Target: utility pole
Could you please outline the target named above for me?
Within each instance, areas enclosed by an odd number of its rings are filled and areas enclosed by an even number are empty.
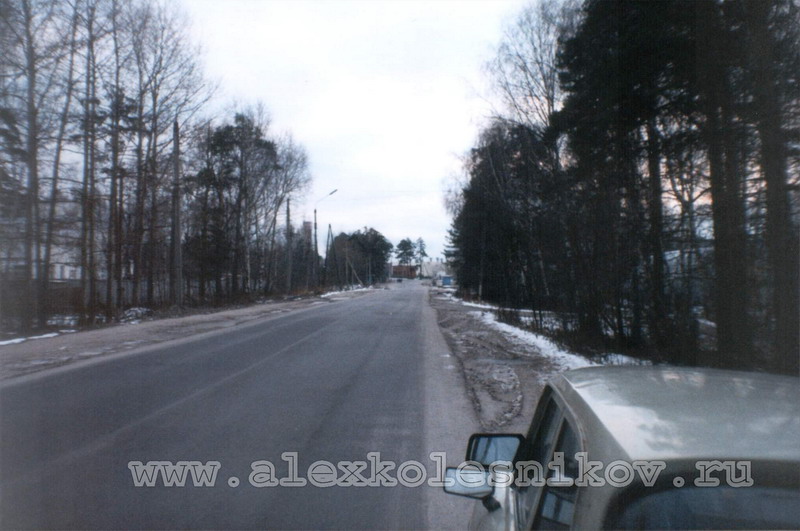
[[[336,272],[337,286],[340,290],[343,287],[339,271],[338,260],[336,256],[335,237],[334,239],[331,226],[329,223],[326,245],[326,253],[324,270],[325,274],[323,281],[327,285],[328,273],[332,268]]]
[[[318,200],[315,205],[314,210],[314,284],[317,288],[319,284],[319,260],[318,245],[317,222],[317,206],[321,201],[337,192],[339,189],[335,189],[329,193]],[[327,248],[326,250],[326,256],[327,254]]]
[[[177,118],[173,125],[173,178],[172,201],[171,252],[170,285],[170,297],[172,305],[180,307],[183,303],[181,230],[180,207],[180,159],[179,136],[179,128]]]
[[[318,244],[317,221],[317,210],[315,205],[314,212],[314,259],[313,280],[313,284],[315,288],[319,286],[318,275],[319,277],[319,261]]]
[[[292,270],[293,266],[292,259],[293,250],[292,245],[292,233],[290,213],[290,199],[287,199],[286,218],[286,229],[287,251],[287,264],[286,287],[286,292],[287,294],[291,293],[292,285]]]

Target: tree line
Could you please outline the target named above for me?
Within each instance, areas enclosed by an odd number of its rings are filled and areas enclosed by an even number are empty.
[[[302,195],[310,182],[306,152],[287,135],[273,134],[263,106],[240,106],[221,117],[209,117],[207,107],[215,87],[204,77],[199,62],[201,55],[189,38],[187,17],[172,3],[153,0],[0,0],[0,311],[0,320],[5,328],[43,327],[56,315],[75,315],[85,324],[115,319],[127,308],[220,302],[261,294],[292,292],[317,285],[319,260],[314,253],[309,229],[296,227],[291,218],[291,203]]]
[[[378,282],[385,282],[390,272],[387,268],[392,256],[393,244],[382,234],[374,228],[365,227],[348,234],[343,232],[334,238],[329,233],[329,244],[327,245],[325,262],[322,271],[323,281],[330,285],[342,286],[359,285],[368,286]]]
[[[527,7],[507,33],[489,70],[504,104],[465,159],[466,179],[447,199],[453,218],[449,254],[462,289],[505,306],[535,309],[533,327],[544,328],[548,320],[559,319],[562,338],[590,347],[619,348],[675,363],[763,369],[798,374],[800,304],[798,230],[800,175],[800,7],[795,0],[694,1],[544,0]],[[713,331],[717,341],[709,347],[702,339]]]
[[[415,262],[420,266],[426,257],[428,257],[426,250],[426,245],[423,239],[420,237],[415,240],[409,238],[405,238],[398,243],[395,252],[395,256],[400,265],[409,265]]]

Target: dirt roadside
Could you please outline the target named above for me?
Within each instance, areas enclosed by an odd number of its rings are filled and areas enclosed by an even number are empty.
[[[377,290],[355,290],[335,293],[320,297],[313,297],[284,301],[270,301],[242,308],[170,318],[111,325],[98,329],[65,334],[39,339],[30,339],[21,343],[0,346],[0,381],[11,378],[80,361],[137,349],[169,341],[234,327],[319,305],[373,293]]]
[[[526,433],[544,384],[551,375],[564,370],[560,365],[536,352],[531,346],[515,343],[498,330],[490,327],[479,317],[481,310],[464,304],[450,296],[447,290],[430,288],[430,303],[437,313],[439,326],[454,356],[460,365],[467,393],[483,430]]]

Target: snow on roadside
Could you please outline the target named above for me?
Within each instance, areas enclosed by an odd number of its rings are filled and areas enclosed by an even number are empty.
[[[440,290],[439,296],[457,303],[459,303],[465,306],[488,310],[498,310],[503,308],[493,304],[472,302],[461,299],[455,295],[454,291],[446,291]],[[520,308],[516,309],[509,308],[505,308],[505,310],[517,312],[519,314],[523,316],[530,314],[533,314],[533,310]]]
[[[497,305],[464,301],[452,292],[441,293],[437,296],[465,306],[481,309],[481,312],[469,312],[473,315],[477,316],[487,324],[509,336],[518,343],[524,345],[530,345],[541,351],[546,356],[558,362],[565,370],[589,366],[608,365],[614,366],[629,365],[652,365],[652,361],[633,357],[618,353],[604,353],[595,355],[590,359],[566,350],[560,347],[548,337],[501,322],[496,319],[496,311],[503,309]],[[556,314],[549,312],[544,312],[543,327],[551,331],[561,329],[561,323]],[[523,324],[530,325],[533,319],[531,315],[534,311],[527,309],[512,309],[506,308],[505,310],[517,312]]]
[[[0,341],[0,346],[2,346],[21,343],[27,340],[29,338],[16,338],[8,340],[2,341]]]
[[[491,310],[496,310],[499,308],[493,305],[482,303],[477,303],[465,301],[460,301],[462,305],[477,308]],[[454,297],[453,296],[454,300],[460,300]]]
[[[535,347],[542,355],[552,360],[561,366],[566,370],[599,365],[581,356],[562,349],[552,341],[544,336],[512,326],[508,324],[497,321],[493,312],[470,312],[488,325],[511,337],[518,343]]]
[[[602,365],[615,365],[619,366],[624,365],[653,365],[650,360],[637,359],[627,355],[616,353],[606,353],[600,355]]]
[[[120,318],[120,322],[131,324],[138,324],[142,318],[147,317],[153,315],[153,310],[148,308],[142,307],[133,307],[124,311],[122,317]]]
[[[0,341],[0,346],[16,344],[24,342],[30,340],[42,339],[56,337],[60,334],[56,333],[49,333],[41,335],[38,336],[24,337],[9,339],[11,340]]]
[[[451,297],[456,301],[466,306],[496,311],[501,309],[506,311],[515,312],[522,317],[520,319],[528,320],[532,320],[533,310],[521,308],[503,308],[499,306],[491,304],[470,302],[461,300],[456,297]]]
[[[439,293],[439,297],[441,297],[466,306],[483,309],[490,310],[496,310],[498,307],[494,305],[483,303],[477,303],[466,301],[457,297],[453,291],[447,291]]]
[[[327,292],[321,295],[320,294],[320,298],[326,298],[337,295],[354,292],[365,291],[369,291],[375,288],[372,286],[366,287],[358,285],[359,286],[339,291],[335,291]]]

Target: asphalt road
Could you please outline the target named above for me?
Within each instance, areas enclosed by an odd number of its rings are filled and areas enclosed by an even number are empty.
[[[423,464],[428,479],[437,473],[429,452],[461,450],[475,423],[427,301],[427,290],[414,282],[355,299],[336,301],[228,331],[9,381],[0,386],[0,528],[358,528],[385,529],[463,526],[468,516],[469,500],[450,498],[434,487],[253,486],[250,475],[255,461],[273,462],[276,479],[289,476],[282,452],[297,452],[298,476],[308,479],[308,466],[315,462],[368,461],[368,452],[380,452],[380,461],[400,464],[413,459]],[[159,477],[154,487],[135,487],[129,462],[220,462],[214,487],[193,486],[189,475],[184,486],[165,487]],[[341,468],[327,475],[322,464],[316,477],[322,483],[347,476]],[[360,476],[373,479],[369,467]],[[396,478],[397,468],[383,475]],[[447,457],[453,465],[461,455]],[[257,474],[255,482],[270,478]]]

